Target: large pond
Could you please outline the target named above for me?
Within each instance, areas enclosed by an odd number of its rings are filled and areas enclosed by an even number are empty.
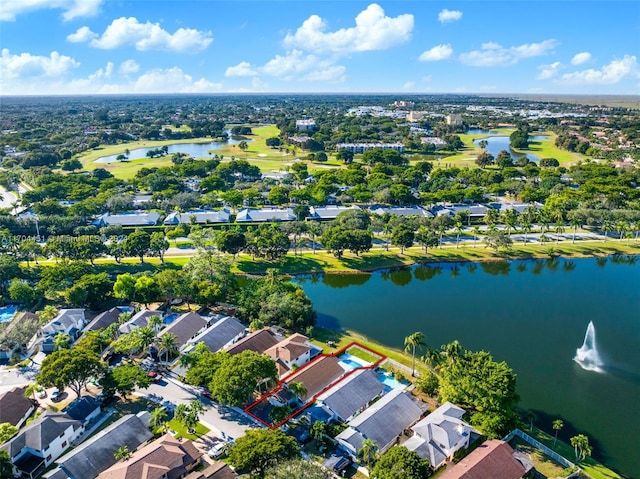
[[[184,143],[167,145],[169,155],[176,153],[184,153],[194,158],[201,157],[205,157],[209,156],[209,152],[213,150],[217,150],[225,146],[239,143],[243,140],[231,137],[226,141],[211,142],[203,143]],[[145,159],[148,151],[154,150],[161,147],[147,147],[130,150],[128,160]],[[116,154],[98,158],[93,162],[102,164],[118,162],[117,158],[120,154]],[[248,142],[253,140],[244,140]]]
[[[512,150],[510,146],[510,138],[507,136],[493,136],[473,141],[474,145],[479,146],[479,143],[483,140],[487,142],[486,151],[495,157],[503,150],[509,153],[514,161],[521,157],[526,156],[531,161],[537,162],[541,159],[539,157],[530,153],[525,154]],[[548,140],[547,136],[540,135],[530,137],[529,141],[539,141]]]
[[[566,424],[559,436],[566,440],[577,432],[588,434],[593,445],[595,457],[633,477],[640,477],[638,450],[640,440],[640,258],[613,257],[608,259],[550,260],[421,266],[369,274],[309,276],[298,278],[318,312],[320,325],[345,328],[360,332],[386,345],[402,349],[404,337],[416,331],[424,332],[428,345],[434,348],[457,339],[468,349],[490,351],[496,360],[505,360],[518,373],[518,387],[522,408],[536,411],[538,426],[552,433],[552,421],[560,417]],[[573,359],[582,343],[590,320],[594,323],[599,353],[604,359],[604,372],[586,371]]]

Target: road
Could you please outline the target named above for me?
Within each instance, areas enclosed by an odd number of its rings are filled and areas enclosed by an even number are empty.
[[[173,378],[164,378],[157,383],[152,383],[148,388],[138,390],[135,394],[159,403],[170,401],[173,405],[186,404],[195,399],[200,399],[207,408],[201,419],[201,422],[212,430],[217,437],[235,439],[244,435],[247,429],[261,426],[240,410],[224,405],[218,405],[201,395],[197,389],[182,383]]]
[[[0,393],[3,393],[12,389],[18,386],[25,386],[35,381],[35,377],[38,373],[38,369],[30,367],[24,368],[13,368],[9,369],[2,367],[4,368],[0,368]]]

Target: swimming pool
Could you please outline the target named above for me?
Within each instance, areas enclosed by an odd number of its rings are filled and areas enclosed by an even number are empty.
[[[11,306],[0,307],[0,322],[6,322],[11,320],[17,311],[19,306],[15,305],[9,305]]]
[[[167,325],[171,324],[179,315],[180,317],[180,315],[176,313],[173,313],[168,315],[163,318],[163,323]]]
[[[350,354],[344,353],[338,357],[338,359],[344,368],[349,371],[358,368],[370,366],[370,363],[369,363]]]
[[[378,380],[383,383],[386,387],[386,393],[393,389],[404,389],[407,385],[397,380],[387,372],[383,370],[377,371]]]

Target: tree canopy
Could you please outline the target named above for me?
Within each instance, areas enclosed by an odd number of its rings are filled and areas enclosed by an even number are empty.
[[[245,435],[237,439],[235,443],[229,450],[229,463],[239,470],[249,472],[259,478],[263,478],[267,469],[281,463],[298,457],[300,450],[295,439],[278,429],[274,430],[268,429],[249,429]]]
[[[428,461],[419,457],[417,453],[413,451],[409,451],[406,447],[400,446],[394,446],[382,455],[375,465],[370,476],[380,479],[407,479],[426,478],[430,476],[431,472]]]

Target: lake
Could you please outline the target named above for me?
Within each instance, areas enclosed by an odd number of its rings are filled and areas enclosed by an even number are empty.
[[[474,145],[479,146],[480,141],[487,141],[486,151],[495,157],[503,150],[509,153],[514,161],[521,157],[526,156],[531,161],[537,162],[541,159],[539,157],[530,153],[525,154],[517,152],[511,149],[510,144],[510,138],[507,136],[493,136],[473,141]],[[541,135],[529,137],[529,141],[540,141],[547,140],[548,136]]]
[[[538,418],[534,423],[553,435],[552,420],[562,418],[566,425],[558,436],[566,440],[577,433],[586,433],[590,438],[596,458],[632,477],[640,477],[640,463],[637,459],[640,437],[640,258],[613,257],[602,259],[566,260],[562,259],[470,264],[442,264],[355,275],[317,275],[297,278],[318,311],[320,325],[357,331],[379,342],[393,347],[402,348],[405,337],[416,331],[424,332],[429,347],[437,347],[457,339],[468,349],[490,351],[496,360],[505,360],[518,373],[518,387],[522,409],[535,411]],[[605,362],[604,372],[587,371],[572,359],[583,342],[589,321],[594,322],[598,349]]]
[[[184,153],[194,158],[201,157],[208,157],[211,150],[216,150],[226,146],[240,143],[242,140],[230,137],[228,141],[224,141],[201,143],[184,143],[167,145],[169,155],[176,153]],[[147,159],[146,155],[148,151],[160,148],[160,146],[154,147],[147,147],[130,150],[128,161],[139,159]],[[93,163],[105,164],[117,162],[118,154],[97,158]],[[244,140],[248,142],[253,140]]]

